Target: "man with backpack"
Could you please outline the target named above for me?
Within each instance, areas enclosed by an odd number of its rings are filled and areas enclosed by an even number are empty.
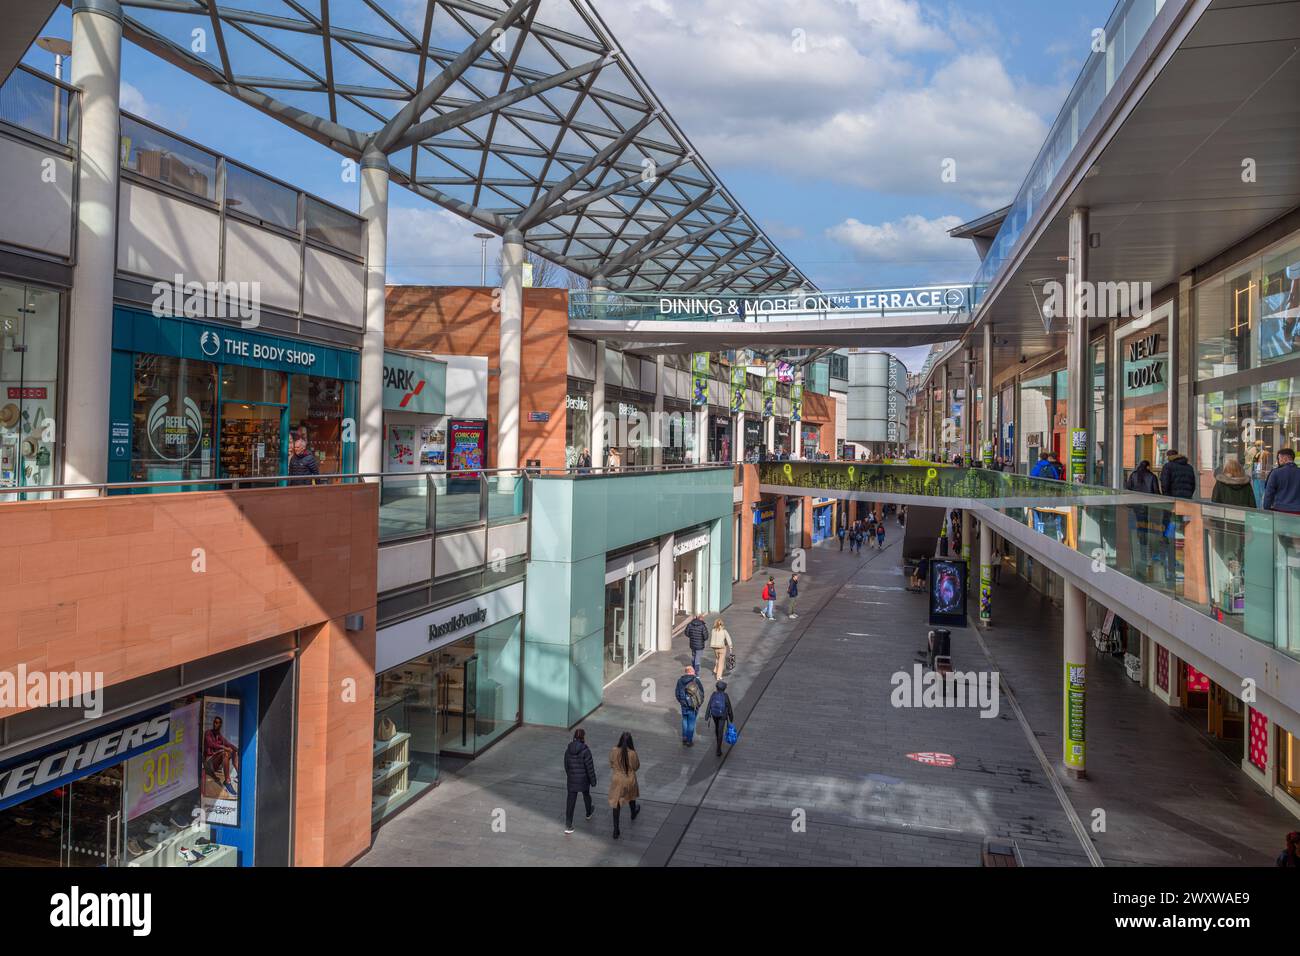
[[[795,620],[798,616],[796,612],[796,605],[798,597],[798,580],[799,576],[797,572],[792,574],[788,584],[787,592],[789,600],[788,611],[788,617]]]
[[[675,696],[681,707],[682,721],[682,742],[684,746],[692,747],[698,712],[704,701],[704,690],[694,668],[688,666],[677,682]]]
[[[692,655],[692,666],[697,674],[700,668],[700,656],[709,639],[709,628],[702,619],[701,613],[697,611],[690,622],[686,625],[685,632]]]
[[[846,537],[846,529],[845,525],[841,524],[838,529],[838,535],[841,553],[843,551]]]
[[[726,692],[727,685],[725,681],[718,681],[714,693],[710,695],[707,712],[709,719],[713,721],[716,739],[716,755],[720,757],[722,753],[721,749],[728,725],[734,723],[734,715],[731,702]]]
[[[775,594],[775,582],[773,577],[769,576],[761,594],[761,598],[764,603],[763,616],[769,620],[775,620],[774,608]]]

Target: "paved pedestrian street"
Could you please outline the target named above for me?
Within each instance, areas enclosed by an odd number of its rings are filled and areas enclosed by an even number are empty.
[[[1253,794],[1232,764],[1176,715],[1163,715],[1156,735],[1130,732],[1136,719],[1149,727],[1160,704],[1106,660],[1090,670],[1089,780],[1072,782],[1057,768],[1059,699],[1051,673],[1060,666],[1060,613],[1008,571],[997,591],[997,625],[979,637],[973,628],[953,630],[953,666],[960,671],[988,671],[995,659],[1003,686],[996,717],[981,717],[979,709],[893,707],[891,677],[922,661],[926,630],[923,596],[905,591],[897,544],[855,555],[830,542],[807,553],[798,619],[789,620],[780,601],[776,623],[758,614],[763,574],[737,586],[725,618],[736,642],[738,669],[727,678],[741,732],[739,744],[715,758],[711,727],[702,718],[695,748],[683,748],[673,686],[690,654],[680,634],[671,652],[652,655],[605,691],[605,703],[582,723],[598,763],[594,816],[584,822],[580,803],[575,835],[563,834],[564,780],[561,761],[569,730],[526,726],[475,760],[445,773],[441,784],[380,829],[360,865],[846,865],[979,866],[984,840],[1016,841],[1025,866],[1089,866],[1085,838],[1104,864],[1268,864],[1277,833],[1286,832],[1287,816],[1262,794]],[[635,824],[623,813],[621,839],[612,840],[606,755],[624,729],[632,732],[641,761],[642,812]],[[1021,702],[1042,759],[1006,697],[1007,686],[1043,689]],[[1166,784],[1136,783],[1126,765],[1132,760],[1164,768]],[[950,754],[952,767],[920,763],[908,754]],[[1096,806],[1106,809],[1106,833],[1091,830]],[[704,684],[712,691],[711,653],[706,650]],[[782,594],[789,566],[773,568]]]

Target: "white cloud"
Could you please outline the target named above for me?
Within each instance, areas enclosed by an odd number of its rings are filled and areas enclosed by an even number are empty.
[[[977,265],[977,257],[969,241],[951,238],[947,232],[962,223],[961,217],[947,215],[930,220],[918,215],[907,215],[898,220],[877,225],[864,223],[855,218],[849,218],[826,230],[827,237],[843,246],[860,262],[911,265],[940,279],[950,280],[954,275],[964,276]]]
[[[450,285],[478,285],[481,275],[481,241],[472,235],[481,229],[473,223],[447,210],[430,205],[423,208],[390,206],[387,239],[387,283],[392,284]],[[488,281],[493,281],[499,238],[488,241]]]

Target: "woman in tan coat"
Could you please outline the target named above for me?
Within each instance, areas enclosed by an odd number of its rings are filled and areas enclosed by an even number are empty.
[[[637,802],[639,791],[636,773],[640,765],[639,758],[635,750],[632,737],[629,732],[624,732],[619,739],[618,745],[611,750],[609,757],[611,776],[608,799],[612,811],[614,840],[620,837],[620,803],[627,802],[631,809],[631,819],[634,821],[639,813]]]
[[[733,649],[732,639],[721,618],[716,620],[710,636],[710,647],[715,655],[715,675],[718,680],[723,678],[728,655]]]

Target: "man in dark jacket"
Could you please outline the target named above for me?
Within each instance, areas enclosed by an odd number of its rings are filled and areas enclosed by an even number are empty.
[[[698,674],[700,667],[700,658],[701,652],[707,644],[709,639],[709,630],[702,618],[701,612],[697,612],[692,619],[686,626],[685,632],[692,654],[692,667]]]
[[[1300,471],[1295,462],[1295,451],[1290,448],[1282,448],[1277,453],[1277,466],[1270,472],[1266,482],[1262,505],[1262,509],[1300,514]]]
[[[1160,484],[1154,473],[1150,471],[1150,461],[1143,459],[1127,479],[1125,485],[1126,489],[1130,491],[1147,494],[1161,494]]]
[[[581,728],[574,731],[574,737],[566,750],[564,757],[564,767],[567,780],[566,825],[565,834],[574,833],[573,818],[577,796],[581,792],[585,803],[586,819],[590,819],[593,813],[593,804],[589,789],[597,784],[593,755],[585,742],[585,730]]]
[[[1186,457],[1171,449],[1160,476],[1160,487],[1165,495],[1182,498],[1193,498],[1197,483],[1195,472]]]
[[[288,464],[288,474],[292,476],[288,484],[292,485],[307,484],[314,484],[312,477],[320,474],[319,464],[313,453],[307,447],[306,433],[300,430],[291,438],[291,454]]]
[[[687,667],[677,683],[675,691],[675,696],[681,707],[682,721],[682,741],[685,746],[692,747],[698,712],[704,701],[704,689],[693,667]]]

